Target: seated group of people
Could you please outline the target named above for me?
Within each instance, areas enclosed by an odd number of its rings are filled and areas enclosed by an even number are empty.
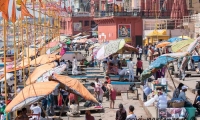
[[[82,59],[80,62],[80,65],[85,65],[86,67],[90,66],[88,67],[94,67],[94,60],[92,58],[92,60],[88,62],[86,59]]]
[[[187,89],[189,88],[182,83],[179,84],[179,85],[175,90],[173,94],[173,97],[171,101],[177,100],[181,100],[185,102],[185,107],[191,107],[191,106],[195,107],[198,113],[199,115],[200,113],[200,92],[198,89],[197,95],[195,99],[193,104],[187,99],[185,91],[186,93]]]

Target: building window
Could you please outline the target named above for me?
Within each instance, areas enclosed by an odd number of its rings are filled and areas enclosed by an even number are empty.
[[[160,10],[162,10],[162,11],[166,9],[166,6],[164,2],[166,0],[160,0]]]
[[[97,26],[97,24],[93,21],[91,21],[91,28],[93,28]]]
[[[189,7],[192,8],[192,0],[189,0]],[[199,1],[200,1],[200,0],[199,0]]]
[[[60,21],[60,27],[63,28],[63,24],[62,23],[64,22]]]
[[[84,21],[84,26],[89,26],[89,21]]]

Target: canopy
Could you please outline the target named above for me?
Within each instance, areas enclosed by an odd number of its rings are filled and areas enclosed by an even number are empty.
[[[61,74],[66,68],[67,67],[66,64],[62,64],[64,65],[58,66],[49,70],[45,72],[37,78],[35,80],[31,80],[31,83],[40,82],[44,82],[49,81],[48,78],[53,74]],[[30,81],[26,81],[26,84],[30,84]]]
[[[174,37],[169,39],[168,38],[168,42],[174,43],[173,42],[181,41],[183,39],[178,37]],[[185,40],[184,38],[183,40]]]
[[[162,42],[157,45],[156,46],[157,48],[164,47],[170,44],[170,42]]]
[[[196,47],[197,46],[199,46],[200,42],[200,38],[199,36],[196,40],[191,43],[188,47],[187,52],[191,54]]]
[[[11,78],[11,76],[12,78],[14,74],[10,73],[6,73],[6,77],[7,80]],[[4,82],[5,80],[5,75],[3,74],[1,74],[0,77],[0,82]]]
[[[105,45],[97,52],[97,57],[96,55],[97,59],[101,60],[99,59],[103,59],[109,56],[110,55],[115,53],[124,47],[125,43],[125,40],[124,39],[120,39],[118,40],[112,41]]]
[[[26,48],[24,49],[24,56],[21,57],[27,56],[26,57],[32,57],[32,56],[35,56],[35,53],[37,54],[37,49],[34,48]],[[20,55],[23,55],[23,53],[21,52]],[[36,49],[36,52],[35,52]],[[29,51],[29,54],[28,54]],[[28,55],[30,55],[28,56]]]
[[[102,44],[96,43],[92,45],[89,47],[90,50],[101,45]]]
[[[154,61],[150,64],[149,68],[148,68],[142,72],[141,77],[140,75],[140,80],[146,80],[144,79],[148,78],[155,72],[159,69],[163,68],[165,66],[169,63],[172,62],[177,59],[181,57],[187,56],[189,54],[186,52],[182,52],[178,53],[174,53],[166,54],[160,56]]]
[[[96,103],[98,103],[98,102],[90,92],[84,87],[82,83],[79,82],[79,80],[66,76],[55,74],[53,75],[53,79],[57,80],[66,86],[67,90],[69,90],[78,95],[82,97],[87,100],[92,101]]]
[[[190,40],[184,40],[173,43],[172,44],[171,49],[172,47],[172,52],[180,52],[180,51],[183,47],[187,46],[193,42],[195,40],[192,39],[188,39]]]
[[[54,68],[53,67],[57,66],[54,64],[56,63],[47,63],[49,64],[45,64],[40,66],[36,68],[28,78],[26,81],[26,84],[29,85],[30,83],[34,83],[41,75],[50,70]]]
[[[15,98],[8,104],[5,110],[7,112],[11,112],[19,109],[25,106],[30,105],[39,100],[43,98],[53,92],[53,90],[57,88],[59,85],[59,83],[53,81],[49,81],[49,82],[38,83],[32,84],[27,86],[19,92]]]
[[[87,38],[83,38],[77,41],[75,42],[80,43],[85,43],[87,40]]]
[[[136,48],[128,44],[125,44],[124,47],[117,52],[118,53],[122,54],[123,53],[127,51],[136,52],[137,54],[138,50]]]
[[[53,39],[52,42],[56,41],[65,42],[67,42],[65,41],[69,38],[68,37],[63,35],[64,36],[58,36]]]
[[[71,44],[71,40],[69,39],[67,39],[66,44],[69,44],[67,45]]]
[[[50,63],[51,62],[59,59],[62,57],[60,55],[50,54],[46,55],[42,55],[36,58],[36,63],[37,65],[42,64]],[[35,65],[35,59],[31,61],[30,64],[31,65]]]
[[[192,39],[190,37],[186,36],[180,36],[177,38],[186,39]]]
[[[44,46],[44,47],[49,48],[51,48],[59,44],[59,41],[55,41],[51,42]]]

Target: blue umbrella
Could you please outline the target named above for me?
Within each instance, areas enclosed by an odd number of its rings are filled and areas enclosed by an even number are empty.
[[[153,68],[158,69],[159,69],[163,67],[169,63],[170,62],[174,61],[176,59],[168,56],[159,56],[157,59],[150,64],[149,69],[155,69]]]
[[[168,42],[172,42],[170,43],[182,40],[182,38],[174,37],[169,39],[168,38]]]

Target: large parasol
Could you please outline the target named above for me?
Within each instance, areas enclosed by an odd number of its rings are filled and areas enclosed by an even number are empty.
[[[37,101],[43,98],[51,93],[55,89],[59,86],[59,83],[53,81],[49,81],[49,82],[38,83],[32,84],[27,86],[22,90],[17,95],[7,106],[5,110],[7,112],[11,112],[19,109],[25,106],[32,104]]]
[[[190,45],[194,40],[192,39],[188,39],[190,40],[184,40],[172,43],[172,47],[171,45],[172,52],[181,52],[181,50],[185,47]]]
[[[87,100],[92,101],[96,103],[98,103],[98,102],[90,92],[84,87],[82,83],[80,83],[77,79],[66,76],[55,74],[54,74],[52,78],[48,79],[50,80],[54,80],[59,82],[65,85],[67,90],[72,91],[73,93],[78,95],[82,97]]]
[[[164,47],[165,47],[171,43],[169,42],[162,42],[157,45],[156,46],[157,48]]]
[[[27,85],[31,83],[34,83],[41,75],[50,70],[56,66],[55,63],[47,63],[49,64],[45,64],[40,66],[36,68],[28,78],[26,81],[26,83]]]
[[[118,40],[112,41],[105,45],[101,47],[101,48],[97,53],[97,57],[96,55],[97,59],[101,60],[99,59],[103,59],[109,56],[110,55],[114,54],[115,53],[124,47],[125,43],[125,40],[124,39],[120,39]]]
[[[150,64],[149,68],[148,68],[142,72],[141,77],[140,75],[140,80],[143,80],[141,81],[145,80],[145,79],[150,77],[153,73],[167,65],[171,62],[172,62],[181,57],[187,56],[188,54],[188,52],[181,52],[179,53],[175,53],[165,54],[158,57],[155,61]]]

